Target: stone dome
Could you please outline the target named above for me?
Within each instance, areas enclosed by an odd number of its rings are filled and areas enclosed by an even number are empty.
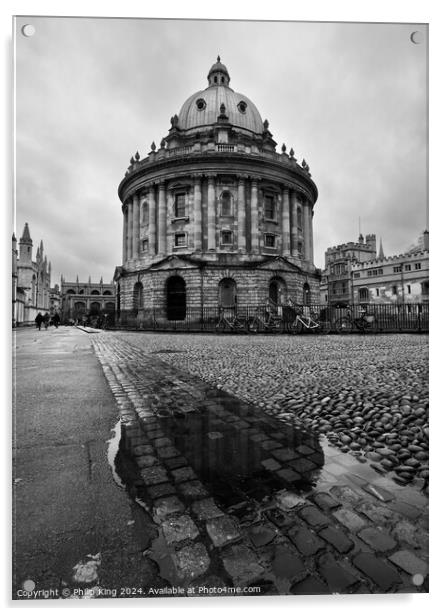
[[[223,110],[220,106],[225,105],[224,115],[228,116],[228,122],[232,125],[259,135],[263,134],[264,128],[260,113],[252,101],[245,94],[238,93],[229,87],[230,78],[226,67],[220,61],[218,56],[218,61],[212,66],[208,74],[208,87],[195,93],[188,98],[182,106],[178,116],[178,129],[186,131],[215,125]]]

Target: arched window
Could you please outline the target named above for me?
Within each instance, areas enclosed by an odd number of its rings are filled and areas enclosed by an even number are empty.
[[[120,315],[120,306],[121,298],[120,285],[118,282],[117,286],[116,297],[116,307],[118,315]]]
[[[144,225],[148,224],[149,219],[148,204],[145,200],[142,205],[142,224]]]
[[[66,294],[69,295],[74,295],[75,293],[76,292],[72,289],[68,289],[70,290],[67,290]]]
[[[83,295],[84,294],[84,290],[82,289],[80,289],[78,293],[79,295]]]
[[[359,291],[359,301],[368,301],[369,299],[369,292],[368,288],[360,288]]]
[[[185,281],[179,276],[173,276],[168,278],[166,286],[166,296],[167,316],[168,320],[184,320],[186,315],[186,288]]]
[[[100,312],[101,306],[99,302],[92,302],[90,305],[90,315],[98,315]]]
[[[224,216],[231,216],[232,214],[232,196],[230,192],[228,191],[224,191],[221,195],[221,215]]]
[[[237,300],[237,288],[236,283],[233,279],[229,278],[223,278],[219,283],[219,306],[226,308],[235,307]]]
[[[143,286],[141,282],[137,282],[134,286],[133,297],[133,306],[134,310],[138,313],[138,311],[144,308]]]
[[[106,289],[103,293],[104,296],[108,296],[112,295],[111,291],[107,290]]]
[[[114,313],[115,309],[115,304],[112,302],[106,302],[105,307],[105,312],[109,314]]]
[[[287,295],[287,287],[285,281],[280,277],[274,277],[269,284],[269,290],[268,297],[271,303],[275,305],[282,305],[286,303]]]
[[[303,226],[303,219],[302,210],[300,206],[298,206],[297,211],[297,226],[299,230],[302,230]]]
[[[84,315],[86,310],[85,303],[86,302],[75,302],[74,307],[74,319],[79,318]]]
[[[310,287],[308,283],[304,283],[303,288],[303,305],[308,306],[310,305],[311,301]]]
[[[95,289],[91,291],[91,295],[98,295],[100,294],[98,290],[96,289]]]

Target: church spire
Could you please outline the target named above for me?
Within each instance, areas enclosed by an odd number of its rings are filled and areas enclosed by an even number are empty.
[[[378,259],[385,259],[383,248],[382,242],[382,238],[380,238],[380,246],[379,250]]]
[[[20,237],[20,242],[32,242],[28,225],[28,223],[25,223],[24,229],[22,235],[21,239]]]

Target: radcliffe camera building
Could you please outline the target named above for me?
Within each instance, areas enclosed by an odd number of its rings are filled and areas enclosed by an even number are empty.
[[[207,308],[230,307],[258,304],[268,299],[278,305],[289,297],[300,303],[319,303],[319,276],[314,265],[313,244],[313,211],[318,193],[305,161],[299,166],[292,149],[287,153],[285,144],[278,154],[268,121],[263,119],[250,98],[231,89],[229,72],[219,58],[209,71],[207,87],[191,95],[171,119],[171,127],[157,150],[154,142],[147,157],[143,159],[136,153],[118,189],[123,215],[123,263],[116,269],[117,309],[123,325],[135,319],[142,322],[154,307],[167,321],[185,318],[186,310],[199,311]]]

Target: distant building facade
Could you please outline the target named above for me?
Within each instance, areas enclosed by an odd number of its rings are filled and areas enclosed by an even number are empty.
[[[376,245],[374,235],[366,236],[366,242],[350,243],[326,250],[326,267],[323,273],[321,291],[321,301],[333,305],[340,305],[352,303],[398,304],[427,303],[429,299],[429,233],[425,230],[417,244],[404,254],[388,257],[384,256],[382,244],[380,246],[379,255],[375,255]],[[358,246],[363,247],[359,251]]]
[[[42,240],[37,250],[35,260],[33,260],[33,243],[28,224],[25,224],[22,235],[18,243],[14,234],[12,240],[12,313],[13,327],[25,324],[32,324],[38,313],[50,313],[51,273],[51,264],[45,255]]]
[[[357,242],[350,242],[333,247],[327,249],[325,253],[325,266],[322,276],[320,288],[320,300],[322,304],[339,305],[348,304],[353,301],[352,274],[353,265],[359,263],[375,259],[377,254],[376,239],[375,234],[368,234],[365,239],[361,233]]]
[[[62,322],[67,322],[71,320],[77,321],[87,317],[97,317],[106,315],[110,316],[115,314],[115,286],[113,282],[104,284],[102,276],[99,283],[93,283],[89,277],[88,282],[80,282],[78,276],[75,282],[66,281],[62,275],[61,280],[61,314]]]

